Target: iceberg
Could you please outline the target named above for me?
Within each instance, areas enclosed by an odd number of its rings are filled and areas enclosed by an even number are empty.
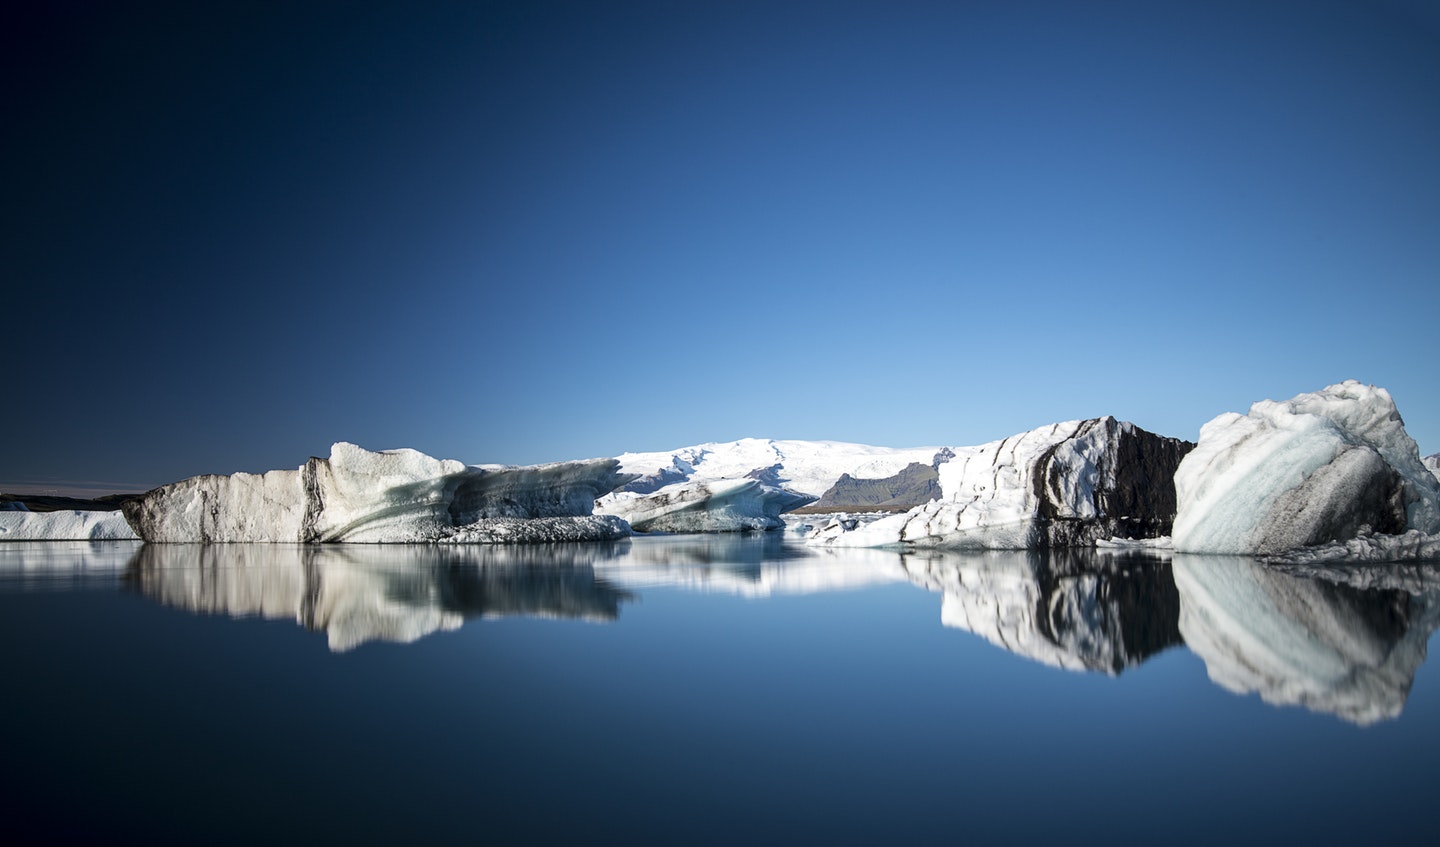
[[[1177,554],[1171,563],[1180,600],[1179,628],[1188,647],[1204,661],[1210,680],[1235,694],[1258,693],[1263,701],[1275,705],[1299,706],[1365,726],[1400,715],[1417,671],[1425,659],[1427,640],[1440,623],[1440,593],[1411,594],[1394,588],[1366,590],[1277,571],[1257,561],[1238,556]]]
[[[780,514],[811,502],[814,497],[759,482],[752,478],[677,483],[666,485],[651,493],[620,492],[597,502],[596,512],[625,520],[634,530],[644,532],[725,532],[778,529],[785,526]]]
[[[18,511],[13,508],[0,512],[0,541],[44,540],[49,541],[76,540],[134,540],[138,537],[120,511],[107,511],[63,510],[47,512]]]
[[[1440,533],[1440,480],[1423,464],[1388,391],[1351,380],[1281,402],[1264,400],[1253,404],[1248,414],[1225,413],[1203,426],[1198,445],[1181,462],[1174,478],[1178,505],[1172,543],[1178,552],[1272,555],[1307,546],[1349,541],[1365,534],[1398,535],[1413,530],[1426,534]]]
[[[198,476],[157,488],[123,504],[124,515],[140,539],[158,542],[345,542],[385,543],[486,541],[595,540],[615,537],[629,530],[613,520],[591,518],[595,500],[628,480],[612,458],[519,467],[494,465],[468,466],[454,460],[438,460],[410,449],[372,452],[342,441],[333,445],[329,459],[313,458],[296,470]],[[548,519],[532,527],[523,526],[523,520]]]
[[[969,549],[1027,549],[1090,546],[1103,539],[1157,539],[1170,533],[1176,502],[1172,477],[1181,459],[1193,446],[1187,441],[1159,436],[1109,417],[1061,422],[975,447],[959,448],[937,468],[942,497],[904,513],[852,528],[839,521],[815,530],[807,538],[813,543],[846,546],[904,545]]]
[[[1436,453],[1423,458],[1423,463],[1439,481],[1440,479],[1440,453]]]

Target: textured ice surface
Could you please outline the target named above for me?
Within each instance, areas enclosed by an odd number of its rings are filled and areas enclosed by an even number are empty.
[[[1180,598],[1180,630],[1188,647],[1204,660],[1209,677],[1224,688],[1239,693],[1257,692],[1266,703],[1296,705],[1365,725],[1400,715],[1417,669],[1424,660],[1427,640],[1440,621],[1438,594],[1413,595],[1399,590],[1363,590],[1283,573],[1246,557],[1176,554],[1172,569]]]
[[[1244,416],[1227,412],[1203,426],[1198,446],[1183,460],[1174,478],[1179,502],[1173,536],[1176,551],[1271,555],[1304,546],[1351,539],[1367,531],[1383,535],[1415,530],[1432,534],[1440,531],[1440,483],[1422,463],[1415,443],[1408,435],[1389,393],[1382,389],[1350,381],[1280,402],[1259,401]]]
[[[1175,503],[1172,479],[1175,467],[1190,445],[1186,442],[1158,436],[1110,417],[1054,424],[976,447],[958,448],[938,469],[943,498],[899,515],[854,528],[831,524],[819,528],[808,537],[814,543],[848,546],[910,545],[981,549],[1021,549],[1086,546],[1106,538],[1150,538],[1168,535]]]
[[[0,541],[43,540],[131,540],[138,538],[120,511],[68,511],[36,512],[7,510],[0,513]]]
[[[723,532],[777,529],[785,525],[779,514],[812,501],[812,497],[760,482],[752,478],[741,478],[668,484],[651,493],[618,492],[595,503],[597,512],[624,518],[636,531],[691,532]]]
[[[471,540],[503,536],[516,541],[524,532],[484,522],[499,519],[589,517],[595,500],[629,478],[617,473],[618,463],[611,458],[523,467],[467,466],[455,460],[437,460],[413,450],[370,452],[349,443],[336,443],[328,460],[313,458],[296,470],[276,470],[267,473],[199,476],[158,488],[124,505],[126,518],[144,540],[171,542],[421,542],[443,540],[470,531]],[[614,522],[571,522],[562,530],[559,523],[549,528],[568,537],[589,526],[602,538],[613,536]],[[536,527],[537,537],[550,532]]]

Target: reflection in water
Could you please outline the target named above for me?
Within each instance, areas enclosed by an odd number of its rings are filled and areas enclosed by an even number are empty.
[[[1380,588],[1369,590],[1285,573],[1245,557],[1177,555],[1172,565],[1181,600],[1180,628],[1190,649],[1204,660],[1211,680],[1236,693],[1258,692],[1264,701],[1278,705],[1298,705],[1364,725],[1400,715],[1416,671],[1425,659],[1427,639],[1440,622],[1440,594]]]
[[[457,629],[467,618],[521,615],[607,621],[616,619],[620,603],[632,596],[595,576],[593,561],[615,555],[615,544],[591,544],[491,546],[384,545],[145,545],[134,555],[125,578],[138,591],[165,604],[197,612],[295,620],[309,629],[326,631],[331,649],[341,652],[371,640],[409,642],[435,631]]]
[[[907,581],[899,553],[893,551],[811,547],[787,541],[780,532],[636,537],[620,555],[595,563],[608,580],[629,587],[668,587],[760,597],[783,594],[803,594],[852,589],[873,585]]]
[[[1179,605],[1168,563],[1145,556],[1099,556],[1090,551],[991,551],[970,553],[940,552],[906,555],[904,565],[914,583],[943,594],[941,621],[946,625],[970,631],[1011,652],[1056,667],[1116,674],[1181,641],[1178,626]]]
[[[516,615],[612,621],[639,588],[667,587],[755,596],[813,593],[909,582],[943,595],[940,620],[1022,656],[1056,667],[1117,674],[1182,641],[1204,661],[1211,680],[1236,693],[1258,693],[1269,704],[1298,705],[1364,725],[1399,715],[1440,617],[1440,565],[1274,567],[1241,557],[1177,555],[1172,562],[1140,554],[1108,556],[1091,551],[906,552],[810,547],[771,534],[643,537],[612,543],[533,545],[140,545],[134,542],[0,543],[0,591],[126,586],[167,605],[202,613],[292,620],[327,635],[332,650],[346,650],[372,640],[409,642],[436,631],[455,629],[474,617]]]

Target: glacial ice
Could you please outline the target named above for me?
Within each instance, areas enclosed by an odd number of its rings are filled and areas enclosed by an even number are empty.
[[[779,514],[813,501],[812,497],[760,482],[752,477],[668,484],[650,493],[618,492],[596,502],[597,513],[624,518],[636,532],[724,532],[777,529],[785,525]]]
[[[1257,692],[1265,702],[1277,705],[1296,705],[1365,725],[1400,715],[1416,671],[1425,659],[1427,640],[1440,623],[1440,594],[1413,595],[1399,590],[1364,590],[1283,573],[1254,560],[1236,556],[1176,554],[1171,565],[1180,599],[1179,629],[1188,647],[1204,661],[1209,678],[1220,686],[1237,693]]]
[[[1019,549],[1088,546],[1103,538],[1150,538],[1168,535],[1175,504],[1172,476],[1189,443],[1148,433],[1131,424],[1109,417],[1058,423],[976,447],[954,449],[954,456],[938,467],[943,499],[852,529],[835,523],[819,528],[808,537],[812,543],[846,546],[910,545],[975,549]]]
[[[612,458],[521,467],[467,466],[455,460],[438,460],[410,449],[373,452],[342,442],[334,444],[329,459],[312,458],[297,470],[275,470],[266,473],[198,476],[158,488],[124,505],[125,516],[140,537],[150,542],[349,542],[396,543],[452,540],[529,541],[558,537],[574,540],[613,538],[620,529],[612,520],[590,520],[594,500],[627,480]],[[516,526],[515,519],[550,518],[547,524],[527,529]]]
[[[41,512],[7,510],[0,513],[0,541],[45,540],[49,541],[72,540],[135,540],[137,536],[120,511],[85,511],[69,510]]]
[[[1347,541],[1363,534],[1396,535],[1413,529],[1428,534],[1440,533],[1440,482],[1421,461],[1417,446],[1407,433],[1389,393],[1352,380],[1282,402],[1262,401],[1253,404],[1248,415],[1225,413],[1203,426],[1198,446],[1181,462],[1174,479],[1179,504],[1172,537],[1178,552],[1271,555],[1306,546]]]

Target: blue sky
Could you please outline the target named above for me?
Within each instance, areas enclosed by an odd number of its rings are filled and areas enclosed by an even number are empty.
[[[339,439],[483,463],[549,461],[752,436],[847,440],[899,446],[979,443],[1057,420],[1109,414],[1191,440],[1213,415],[1352,378],[1390,388],[1423,453],[1440,451],[1440,381],[1434,376],[1440,294],[1440,14],[1409,2],[1248,2],[1229,3],[441,3],[175,4],[56,4],[6,28],[3,225],[1,330],[9,352],[0,487],[152,486],[197,473],[294,467]]]

